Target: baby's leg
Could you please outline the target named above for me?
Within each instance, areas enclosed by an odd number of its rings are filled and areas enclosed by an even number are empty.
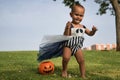
[[[81,49],[80,49],[76,52],[75,56],[77,61],[79,65],[79,68],[81,73],[81,77],[84,78],[85,78],[85,66],[84,57]]]
[[[64,47],[62,59],[62,77],[67,77],[67,65],[70,59],[71,55],[71,49],[67,47]]]

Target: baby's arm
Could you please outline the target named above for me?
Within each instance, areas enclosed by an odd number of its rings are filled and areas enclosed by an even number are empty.
[[[93,36],[97,30],[98,29],[94,26],[93,25],[91,32],[90,30],[86,28],[85,33],[90,36]]]
[[[65,28],[64,33],[64,35],[68,36],[71,35],[71,22],[68,21]]]

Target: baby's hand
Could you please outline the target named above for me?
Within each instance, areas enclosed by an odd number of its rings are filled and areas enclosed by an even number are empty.
[[[94,25],[92,28],[92,32],[93,30],[94,32],[98,30]]]
[[[66,24],[66,29],[70,29],[71,25],[71,22],[69,20]]]

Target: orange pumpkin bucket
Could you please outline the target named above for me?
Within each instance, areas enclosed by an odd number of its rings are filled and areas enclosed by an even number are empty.
[[[50,61],[43,61],[45,62],[41,62],[38,68],[39,73],[43,75],[50,74],[54,73],[54,64]]]

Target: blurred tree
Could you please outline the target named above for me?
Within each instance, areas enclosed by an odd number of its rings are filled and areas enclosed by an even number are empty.
[[[120,0],[94,0],[94,2],[100,5],[99,9],[98,10],[97,15],[101,15],[106,14],[109,9],[110,12],[112,13],[110,14],[115,16],[116,26],[116,41],[117,47],[116,51],[120,51]],[[76,2],[76,1],[74,0],[63,0],[63,4],[64,2],[65,6],[69,6],[69,7]],[[77,3],[79,1],[88,1],[86,0],[77,0]],[[55,1],[57,0],[52,0]]]

